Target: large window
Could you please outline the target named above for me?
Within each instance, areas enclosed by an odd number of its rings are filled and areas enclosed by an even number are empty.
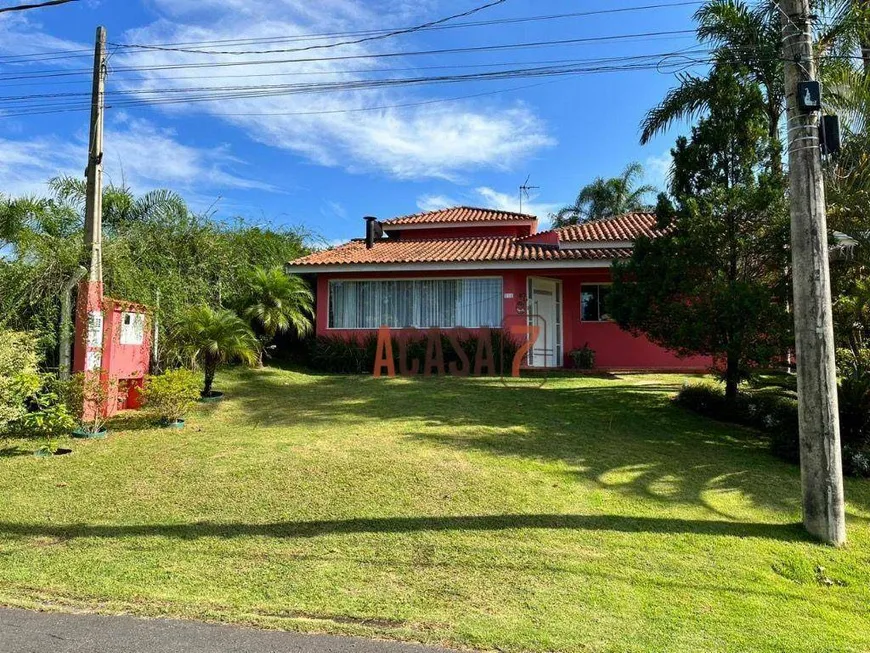
[[[601,284],[583,284],[581,288],[581,293],[582,321],[599,322],[608,321],[611,319],[608,310],[607,301],[610,290],[610,286]]]
[[[329,329],[376,329],[382,326],[395,328],[414,327],[418,328],[485,327],[499,327],[502,321],[502,280],[498,278],[464,278],[466,279],[349,281],[333,280],[329,282]]]

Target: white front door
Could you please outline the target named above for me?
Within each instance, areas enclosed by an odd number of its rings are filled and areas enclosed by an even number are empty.
[[[530,366],[535,367],[560,367],[562,362],[561,323],[561,285],[559,281],[545,278],[531,277],[529,281],[529,325],[540,327],[540,332],[530,352]]]

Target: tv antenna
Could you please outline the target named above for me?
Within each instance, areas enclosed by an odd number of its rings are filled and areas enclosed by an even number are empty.
[[[528,175],[525,181],[519,188],[519,213],[522,213],[523,209],[523,198],[529,199],[530,195],[529,191],[541,188],[538,186],[529,186],[530,175]]]

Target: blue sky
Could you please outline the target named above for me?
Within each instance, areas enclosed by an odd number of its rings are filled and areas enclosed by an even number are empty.
[[[208,102],[112,107],[106,115],[105,165],[110,179],[142,191],[161,186],[179,191],[197,210],[211,210],[224,219],[239,215],[254,221],[303,226],[329,243],[362,235],[364,214],[387,218],[446,205],[463,204],[517,210],[519,186],[528,176],[537,189],[525,207],[541,215],[571,201],[580,187],[597,176],[614,176],[630,161],[641,161],[647,168],[647,181],[661,186],[675,131],[642,148],[638,143],[638,125],[645,112],[675,83],[674,73],[645,70],[593,75],[577,75],[251,97]],[[110,47],[110,105],[146,91],[221,85],[260,85],[456,74],[531,66],[544,61],[589,59],[666,52],[692,47],[693,36],[684,35],[482,52],[378,57],[387,53],[547,41],[689,29],[695,6],[429,31],[331,49],[292,54],[238,55],[199,54]],[[412,26],[471,9],[482,0],[83,0],[73,4],[0,16],[0,78],[4,96],[89,92],[92,39],[98,23],[107,26],[109,43],[150,44],[269,38]],[[10,116],[0,119],[0,193],[42,193],[45,180],[57,174],[81,174],[86,162],[87,111]],[[509,0],[458,22],[592,11],[676,1],[672,0]],[[321,61],[172,70],[128,70],[144,66],[298,58],[303,56]],[[203,49],[276,49],[331,42],[322,39],[264,44],[185,46]],[[24,101],[17,113],[34,112],[44,103],[78,106],[78,96]],[[33,53],[80,50],[37,62],[15,58]],[[74,73],[45,78],[7,79],[32,76],[43,71]],[[321,60],[343,54],[358,58]]]

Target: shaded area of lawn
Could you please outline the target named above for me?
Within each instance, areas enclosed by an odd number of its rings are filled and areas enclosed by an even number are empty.
[[[306,538],[340,534],[396,534],[426,531],[492,531],[524,529],[608,531],[628,533],[696,534],[741,537],[773,538],[798,541],[809,539],[799,524],[749,523],[722,521],[665,519],[611,515],[525,514],[419,517],[399,517],[248,524],[199,522],[188,524],[152,524],[113,526],[78,524],[60,526],[6,523],[0,523],[0,534],[7,535],[56,538],[65,541],[75,538],[114,538],[154,536],[185,539],[210,537],[229,538],[254,536],[280,538]]]
[[[396,422],[415,425],[404,435],[459,449],[474,448],[494,454],[540,460],[557,460],[571,465],[578,474],[607,486],[609,474],[625,472],[617,490],[657,501],[699,504],[722,517],[722,513],[703,499],[708,490],[740,492],[758,505],[794,514],[799,522],[799,476],[787,474],[791,468],[785,464],[787,478],[770,479],[766,464],[778,466],[767,454],[765,441],[752,431],[702,420],[670,405],[666,396],[678,389],[680,377],[626,377],[612,381],[598,378],[552,379],[539,388],[534,380],[517,382],[482,379],[379,380],[362,377],[350,386],[343,377],[319,377],[315,382],[294,390],[286,404],[258,412],[261,397],[248,386],[238,397],[256,427],[279,427],[303,420],[310,424],[333,423],[339,413],[343,421]],[[261,384],[277,395],[286,390],[279,377],[271,377]],[[662,481],[669,485],[668,492],[653,492],[649,489]],[[858,493],[852,499],[867,508],[866,493]],[[504,395],[493,402],[493,392]]]
[[[125,415],[108,441],[79,443],[73,456],[41,462],[25,455],[0,459],[0,603],[176,615],[286,628],[384,636],[494,649],[548,651],[851,651],[870,649],[870,482],[847,483],[850,547],[837,551],[808,541],[799,526],[800,470],[774,459],[756,433],[699,418],[672,405],[669,398],[684,377],[661,375],[567,378],[519,381],[528,387],[506,387],[497,379],[380,379],[313,375],[268,369],[231,371],[222,380],[229,399],[192,415],[182,433],[155,429],[139,415]]]

